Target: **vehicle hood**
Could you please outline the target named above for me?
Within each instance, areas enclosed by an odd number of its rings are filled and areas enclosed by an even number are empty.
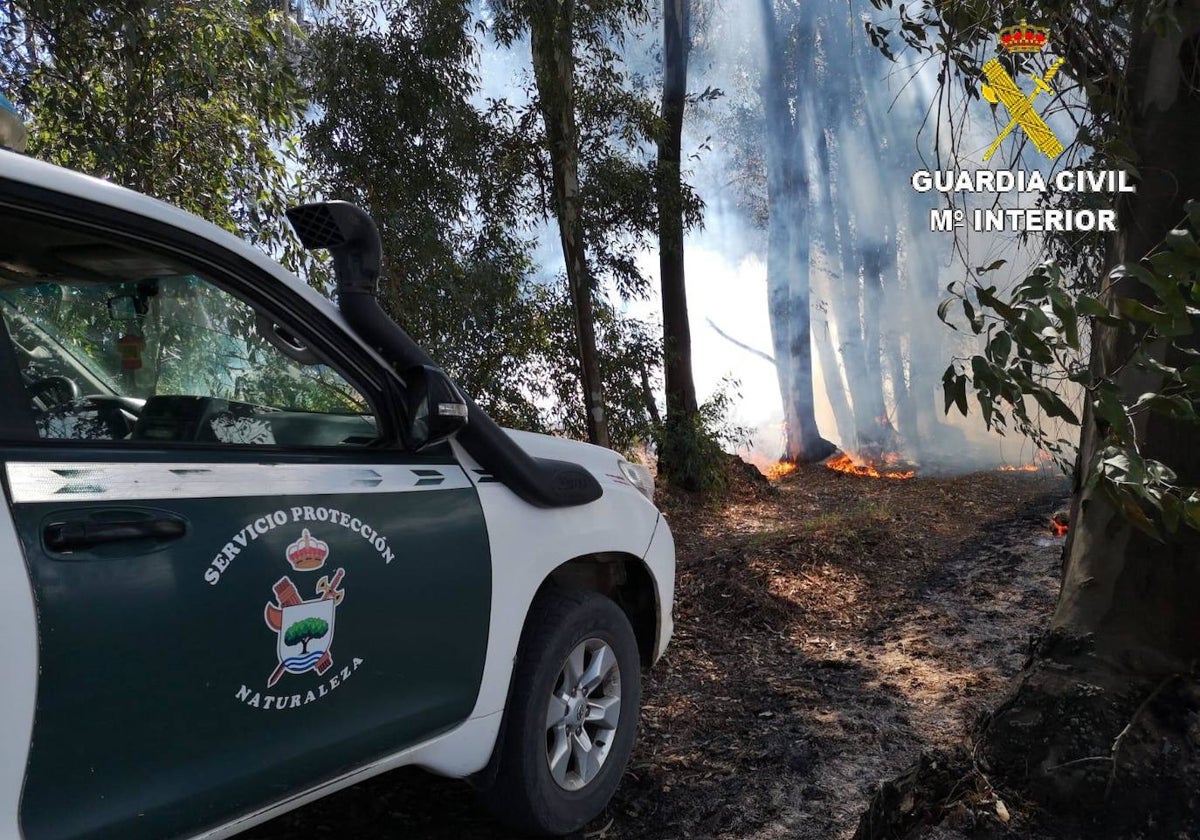
[[[575,463],[587,470],[599,481],[605,493],[630,494],[640,504],[648,505],[652,510],[657,510],[657,506],[643,495],[622,473],[618,463],[627,459],[614,450],[567,438],[508,429],[503,429],[515,442],[530,455],[534,457]]]
[[[518,445],[532,456],[572,462],[580,464],[601,479],[607,474],[618,470],[617,463],[623,459],[620,454],[610,449],[567,438],[510,429],[503,429]]]

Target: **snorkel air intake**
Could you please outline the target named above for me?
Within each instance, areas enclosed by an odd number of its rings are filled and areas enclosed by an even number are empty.
[[[327,249],[333,257],[339,308],[352,328],[400,372],[417,366],[438,366],[380,306],[376,296],[382,261],[381,243],[377,227],[368,214],[351,203],[336,201],[297,206],[286,211],[289,220],[305,249]],[[539,507],[565,507],[585,504],[602,497],[603,489],[593,475],[577,463],[531,457],[466,395],[468,423],[456,436],[468,453],[483,467],[525,501]]]

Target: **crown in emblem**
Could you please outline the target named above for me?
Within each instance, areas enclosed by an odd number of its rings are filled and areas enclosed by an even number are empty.
[[[329,547],[327,543],[313,537],[307,529],[303,529],[301,537],[296,541],[287,546],[286,557],[291,566],[298,571],[309,571],[321,568],[329,554]]]
[[[1009,53],[1035,53],[1041,51],[1046,45],[1049,39],[1049,32],[1048,28],[1030,25],[1023,18],[1018,25],[1002,28],[999,33],[1000,46]]]

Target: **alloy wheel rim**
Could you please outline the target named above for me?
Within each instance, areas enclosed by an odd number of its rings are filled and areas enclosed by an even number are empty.
[[[551,776],[559,787],[569,791],[580,790],[596,778],[605,763],[616,735],[620,719],[621,695],[621,675],[615,652],[607,642],[597,638],[590,638],[578,644],[564,661],[548,699],[546,719],[546,757]]]

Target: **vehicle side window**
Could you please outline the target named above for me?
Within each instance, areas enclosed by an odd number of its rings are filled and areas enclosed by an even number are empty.
[[[40,437],[52,439],[211,443],[216,445],[343,446],[365,445],[376,438],[375,418],[366,398],[338,373],[320,362],[300,340],[243,301],[176,261],[103,241],[75,242],[50,226],[28,224],[20,254],[0,253],[0,305]]]

